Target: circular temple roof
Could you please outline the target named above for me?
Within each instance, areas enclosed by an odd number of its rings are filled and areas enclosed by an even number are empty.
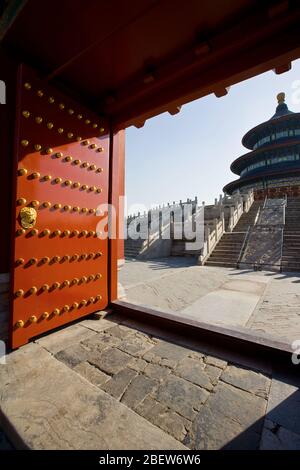
[[[285,93],[281,92],[277,94],[278,105],[277,105],[275,114],[268,120],[258,125],[251,129],[246,133],[242,139],[242,144],[251,151],[257,139],[257,133],[263,133],[265,128],[272,126],[276,127],[277,123],[281,122],[281,120],[287,121],[291,117],[300,113],[295,113],[289,110],[287,105],[285,102]]]

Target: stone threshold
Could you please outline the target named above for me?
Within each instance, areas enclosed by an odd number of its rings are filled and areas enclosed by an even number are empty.
[[[119,300],[111,303],[110,306],[113,312],[125,315],[130,318],[153,325],[168,331],[180,332],[190,338],[204,339],[206,343],[218,344],[226,349],[247,353],[255,356],[262,354],[266,357],[272,358],[277,360],[289,367],[291,362],[291,354],[294,352],[290,344],[279,340],[270,335],[263,333],[257,334],[247,328],[241,327],[233,327],[220,326],[202,322],[189,318],[177,312],[171,313]]]

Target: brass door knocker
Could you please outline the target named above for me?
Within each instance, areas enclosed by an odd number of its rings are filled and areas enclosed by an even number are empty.
[[[30,207],[25,207],[20,210],[20,221],[21,225],[24,229],[28,229],[33,227],[36,223],[37,216],[37,212],[34,208]]]

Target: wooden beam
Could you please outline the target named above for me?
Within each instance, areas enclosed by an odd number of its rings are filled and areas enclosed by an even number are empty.
[[[275,73],[276,74],[280,74],[288,72],[292,68],[292,64],[293,63],[289,62],[288,63],[278,66],[273,70]]]
[[[24,7],[27,2],[27,0],[12,0],[10,1],[9,1],[7,6],[4,11],[0,19],[0,43],[4,39],[7,33]]]

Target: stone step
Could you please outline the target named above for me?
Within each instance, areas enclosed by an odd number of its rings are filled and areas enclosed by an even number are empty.
[[[238,250],[242,245],[242,243],[229,243],[221,242],[217,244],[217,246],[220,250],[220,248],[229,249],[234,249]]]
[[[282,272],[300,272],[300,268],[296,267],[289,266],[287,267],[282,267]]]
[[[232,254],[232,253],[235,254],[240,252],[240,250],[238,249],[233,249],[235,250],[229,249],[225,249],[221,247],[216,246],[218,247],[213,250],[214,253],[219,253],[220,255],[229,253]]]
[[[205,262],[205,265],[208,266],[225,267],[229,267],[236,268],[237,264],[235,263],[228,262],[224,262],[210,261],[209,260]]]
[[[124,253],[125,257],[137,257],[139,254],[139,252],[127,252],[125,251]]]
[[[222,239],[235,239],[233,240],[239,239],[243,239],[245,235],[246,232],[241,232],[243,233],[237,232],[230,232],[232,233],[224,234],[222,237]]]
[[[284,237],[283,240],[283,245],[284,247],[289,246],[289,247],[294,246],[300,246],[300,241],[296,240],[289,240]]]
[[[210,256],[210,258],[214,258],[214,259],[218,258],[220,260],[224,259],[226,256],[226,259],[230,258],[230,259],[234,260],[238,259],[239,253],[234,254],[230,253],[232,254],[223,255],[215,254],[213,251]]]
[[[129,247],[129,248],[134,247],[139,247],[139,249],[142,245],[143,247],[144,241],[145,240],[140,241],[136,240],[137,241],[133,240],[126,240],[124,244],[124,248]]]

